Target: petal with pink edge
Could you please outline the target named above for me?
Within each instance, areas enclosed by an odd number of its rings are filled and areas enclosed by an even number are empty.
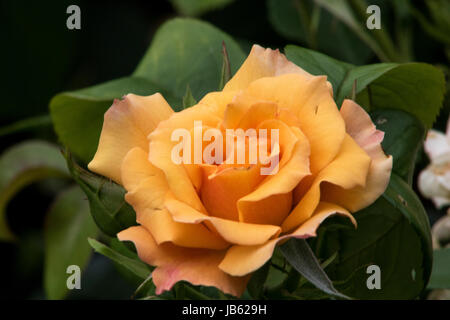
[[[147,152],[150,144],[146,136],[151,133],[161,121],[169,118],[173,111],[161,94],[157,93],[146,97],[129,94],[123,97],[123,100],[114,100],[113,104],[104,115],[104,121],[96,154],[88,166],[90,170],[97,173],[110,178],[121,185],[121,167],[122,161],[128,151],[135,147],[139,147]]]
[[[141,226],[137,226],[126,229],[118,234],[118,238],[122,241],[132,241],[135,245],[140,259],[147,263],[156,267],[152,274],[153,280],[156,287],[156,293],[160,294],[167,290],[170,290],[176,282],[184,280],[194,285],[214,286],[226,293],[240,297],[244,291],[250,276],[240,277],[230,276],[218,268],[219,263],[224,258],[225,251],[180,248],[170,243],[166,243],[158,246],[149,232]]]
[[[252,81],[265,77],[271,77],[293,73],[300,74],[308,78],[312,78],[313,76],[286,58],[285,55],[280,53],[278,49],[274,50],[269,48],[265,49],[258,45],[253,45],[251,52],[240,68],[229,82],[225,86],[223,91],[238,90],[245,89]],[[332,94],[331,84],[327,83],[331,92]]]
[[[381,146],[384,135],[384,133],[376,129],[369,116],[358,104],[351,100],[344,100],[343,104],[340,111],[346,124],[346,131],[356,142],[371,158],[371,162],[365,186],[357,186],[347,190],[341,187],[330,184],[325,184],[322,189],[323,199],[325,201],[336,203],[346,208],[352,212],[355,212],[372,204],[385,190],[389,182],[392,168],[392,156],[386,156]]]

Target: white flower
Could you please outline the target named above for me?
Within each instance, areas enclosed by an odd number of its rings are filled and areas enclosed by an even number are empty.
[[[450,204],[450,117],[447,123],[446,135],[436,130],[430,130],[425,141],[424,148],[431,161],[430,165],[421,172],[418,179],[418,186],[421,193],[427,198],[431,198],[437,208],[439,208]]]

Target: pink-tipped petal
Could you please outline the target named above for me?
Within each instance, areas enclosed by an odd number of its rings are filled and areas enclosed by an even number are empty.
[[[118,238],[122,241],[131,240],[135,245],[140,259],[147,263],[156,267],[152,274],[153,281],[157,288],[156,293],[160,294],[167,290],[171,289],[176,282],[184,280],[194,285],[215,286],[224,292],[235,296],[240,297],[245,290],[249,277],[235,277],[227,274],[218,268],[219,263],[224,258],[225,251],[198,249],[190,249],[178,247],[170,243],[165,243],[158,246],[149,232],[144,227],[138,226],[134,226],[122,231],[118,234]]]
[[[392,168],[392,156],[386,156],[381,146],[384,135],[384,133],[376,129],[368,114],[357,104],[351,100],[344,100],[343,104],[340,111],[346,125],[346,131],[355,141],[371,158],[371,163],[369,169],[365,186],[359,186],[349,189],[345,189],[335,185],[330,184],[324,185],[323,192],[325,201],[336,203],[346,208],[352,212],[355,212],[373,203],[385,190],[389,182]]]
[[[94,157],[88,166],[90,170],[97,173],[110,178],[121,185],[121,169],[122,161],[128,151],[135,147],[139,147],[143,150],[147,152],[149,147],[149,143],[147,136],[155,129],[159,122],[170,117],[173,111],[161,94],[157,93],[150,96],[145,97],[129,94],[123,97],[123,100],[114,100],[113,104],[104,115],[104,121],[97,151]]]

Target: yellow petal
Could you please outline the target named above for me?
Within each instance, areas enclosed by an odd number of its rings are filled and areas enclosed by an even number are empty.
[[[341,187],[334,185],[325,185],[322,190],[323,200],[339,204],[351,211],[355,212],[372,204],[385,190],[389,182],[392,166],[392,156],[386,156],[382,149],[381,145],[384,135],[384,133],[376,129],[369,116],[360,106],[351,100],[345,100],[340,111],[346,124],[346,129],[348,133],[355,141],[372,159],[365,186],[357,186],[347,190]]]
[[[240,297],[245,290],[249,277],[234,277],[227,274],[218,268],[218,265],[223,258],[225,251],[198,249],[190,249],[178,247],[170,243],[165,243],[161,245],[157,245],[149,232],[142,227],[141,226],[131,227],[119,233],[118,238],[122,241],[132,241],[135,245],[140,259],[149,264],[157,267],[152,274],[153,281],[156,286],[156,293],[160,294],[167,290],[170,290],[176,282],[184,280],[194,285],[214,286],[224,292],[235,296]]]
[[[130,191],[125,194],[125,200],[133,207],[136,212],[137,219],[139,220],[140,213],[146,210],[159,210],[163,207],[164,199],[168,190],[167,182],[163,179],[161,179],[157,176],[152,176],[145,179],[134,189]]]
[[[300,201],[283,223],[282,228],[285,233],[300,225],[309,219],[318,205],[321,198],[321,186],[322,182],[326,182],[334,184],[346,189],[350,189],[359,186],[365,186],[366,179],[371,161],[370,157],[356,143],[350,136],[346,135],[340,151],[336,158],[315,177],[310,188],[307,188],[306,193],[302,196]],[[302,190],[302,188],[298,188],[294,191]]]
[[[144,97],[131,94],[126,95],[122,100],[115,100],[113,104],[104,115],[104,121],[97,151],[93,159],[88,166],[90,170],[97,173],[110,178],[120,184],[121,182],[121,174],[120,170],[123,158],[132,147],[140,147],[147,152],[149,143],[147,139],[147,135],[154,130],[160,121],[169,118],[173,111],[169,105],[159,93],[150,96]]]
[[[201,168],[197,165],[193,164],[183,164],[185,168],[187,174],[197,193],[199,193],[202,185],[202,172]]]
[[[286,193],[292,191],[302,178],[310,174],[309,165],[310,146],[308,141],[299,129],[294,127],[289,128],[277,119],[266,123],[271,128],[279,129],[282,154],[280,161],[281,168],[277,174],[270,176],[250,194],[241,200],[244,201],[257,201],[275,194]],[[261,128],[266,126],[261,126]]]
[[[206,106],[210,112],[221,118],[223,117],[226,108],[228,104],[232,102],[232,101],[239,92],[240,91],[229,91],[225,92],[221,91],[219,92],[211,92],[205,95],[199,102],[199,104]]]
[[[249,246],[235,245],[229,249],[219,266],[220,269],[229,274],[235,276],[241,276],[246,275],[256,270],[265,264],[272,256],[276,245],[281,241],[291,238],[301,238],[303,239],[316,236],[316,230],[325,219],[331,215],[336,214],[343,215],[351,219],[354,224],[356,224],[355,220],[347,210],[336,205],[328,203],[320,202],[314,213],[310,219],[306,221],[292,233],[269,241],[266,243],[261,245]]]
[[[278,119],[282,121],[289,126],[299,128],[301,124],[299,120],[294,112],[288,109],[284,108],[278,108],[277,119]]]
[[[280,163],[281,168],[277,174],[268,176],[257,188],[250,193],[239,200],[238,205],[240,221],[255,223],[260,223],[278,225],[282,223],[291,210],[292,200],[292,196],[291,192],[305,176],[310,175],[309,164],[309,155],[310,153],[309,144],[306,138],[299,129],[294,127],[290,128],[278,120],[270,120],[265,123],[272,128],[278,128],[280,133],[280,142],[282,142],[283,154]]]
[[[164,175],[162,171],[152,165],[148,159],[148,153],[139,147],[135,147],[128,152],[125,156],[122,163],[121,170],[121,178],[123,186],[127,191],[132,191],[138,187],[143,181],[149,178],[155,179],[159,179],[164,180]]]
[[[240,91],[227,106],[223,116],[224,117],[222,125],[223,128],[240,128],[245,129],[252,128],[256,128],[259,123],[265,120],[275,118],[277,114],[278,107],[276,103],[270,101],[266,101],[247,95]]]
[[[182,129],[191,130],[194,126],[194,121],[202,121],[203,126],[215,127],[222,120],[209,111],[206,105],[199,104],[195,106],[184,110],[175,114],[167,120],[161,122],[156,130],[149,136],[150,142],[149,161],[156,167],[162,170],[164,173],[170,189],[174,194],[176,198],[186,203],[200,211],[206,212],[199,198],[195,188],[185,167],[174,163],[172,159],[172,149],[178,142],[171,141],[172,132],[177,129]]]
[[[253,45],[251,52],[240,68],[230,81],[224,86],[224,91],[237,90],[245,89],[253,81],[263,77],[269,77],[278,76],[284,74],[297,73],[309,78],[314,77],[293,63],[286,59],[286,57],[277,50],[265,49],[257,45]]]
[[[246,245],[251,245],[264,243],[273,237],[275,237],[279,234],[280,230],[279,226],[244,223],[205,215],[197,211],[172,197],[168,197],[165,203],[166,207],[175,221],[182,223],[198,224],[204,222],[208,222],[217,232],[224,239],[230,243]]]
[[[218,174],[213,174],[217,169],[207,166],[203,167],[204,173],[201,191],[201,199],[209,215],[230,220],[239,220],[237,201],[244,196],[252,192],[256,187],[264,178],[260,173],[261,167],[258,165],[252,165],[247,167],[229,168],[222,171]]]
[[[124,188],[128,191],[125,196],[125,200],[135,209],[138,219],[140,212],[150,209],[155,210],[162,208],[165,197],[168,190],[168,186],[163,172],[151,164],[148,159],[148,153],[140,148],[132,148],[124,158],[121,169]]]
[[[288,192],[283,194],[273,194],[257,201],[244,201],[245,197],[238,201],[238,205],[240,218],[240,221],[248,223],[276,225],[281,225],[281,224],[292,209],[292,192]]]
[[[177,245],[187,247],[217,249],[223,249],[227,247],[228,243],[202,225],[185,224],[174,222],[171,217],[163,207],[166,194],[168,191],[168,186],[162,171],[151,165],[147,158],[148,154],[139,148],[134,148],[128,153],[123,162],[122,169],[122,174],[124,186],[127,190],[131,190],[125,196],[126,201],[132,205],[136,212],[137,218],[137,222],[146,227],[152,234],[158,244],[165,242],[172,242]]]
[[[277,116],[277,107],[276,103],[270,102],[259,102],[250,106],[244,116],[241,118],[237,127],[245,130],[251,128],[256,129],[261,122],[266,120],[273,119]]]
[[[333,99],[329,91],[327,84],[326,77],[306,77],[299,74],[289,74],[271,78],[262,78],[251,83],[244,93],[246,95],[257,97],[262,100],[275,102],[282,109],[287,109],[295,115],[299,122],[301,131],[303,132],[309,141],[311,149],[310,163],[311,173],[316,173],[322,169],[333,160],[339,151],[345,135],[345,124]]]
[[[139,214],[138,222],[148,230],[149,230],[158,245],[167,242],[171,242],[176,245],[183,247],[194,248],[202,248],[219,250],[227,248],[229,244],[216,234],[208,229],[202,224],[195,224],[175,222],[165,208],[161,210],[145,210]]]

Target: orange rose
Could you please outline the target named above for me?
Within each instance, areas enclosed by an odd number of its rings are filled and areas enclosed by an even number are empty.
[[[380,145],[384,134],[376,129],[367,113],[353,101],[345,100],[339,112],[333,99],[331,86],[325,76],[313,76],[286,59],[278,50],[264,49],[255,45],[243,65],[222,91],[209,93],[195,106],[175,113],[160,94],[144,97],[129,94],[121,100],[116,100],[105,116],[97,153],[89,165],[90,170],[111,178],[127,190],[126,199],[135,209],[139,226],[131,227],[119,233],[117,238],[134,242],[140,258],[148,264],[157,266],[152,275],[158,294],[169,289],[178,281],[184,280],[196,285],[214,286],[227,293],[239,296],[244,292],[250,274],[270,259],[277,244],[290,237],[305,238],[315,236],[319,224],[330,215],[339,214],[347,216],[355,223],[351,213],[368,206],[383,193],[389,181],[393,158],[385,155]],[[258,169],[260,164],[227,166],[223,164],[175,164],[170,157],[175,143],[170,136],[175,129],[193,130],[194,121],[201,121],[204,127],[217,129],[256,128],[279,129],[279,165],[277,174],[263,176]]]

